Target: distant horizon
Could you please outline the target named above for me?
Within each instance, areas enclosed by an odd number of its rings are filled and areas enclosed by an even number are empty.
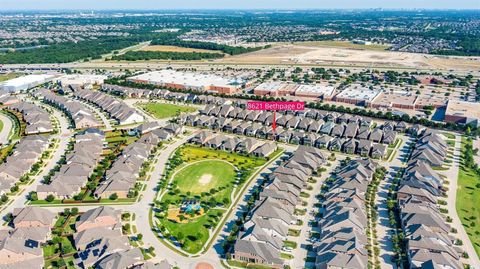
[[[12,9],[0,10],[0,13],[13,12],[93,12],[142,12],[176,11],[480,11],[480,8],[382,8],[378,8],[317,8],[313,9],[299,8],[238,8],[219,8],[215,9],[211,8],[206,9],[196,8],[186,8],[182,9],[176,8],[150,9],[97,9],[93,8],[89,9],[18,9]]]
[[[308,10],[365,10],[374,9],[397,10],[480,10],[480,1],[476,0],[444,0],[440,1],[428,0],[404,0],[400,1],[366,0],[361,1],[355,0],[345,0],[341,1],[333,0],[298,0],[294,1],[288,0],[244,0],[240,1],[216,0],[180,0],[172,2],[163,1],[141,0],[132,1],[126,0],[89,0],[75,1],[53,0],[0,0],[1,4],[0,12],[5,11],[83,11],[87,10],[92,11],[107,11],[111,10],[116,11],[120,10],[125,11],[141,11],[148,10],[152,11],[171,10]]]

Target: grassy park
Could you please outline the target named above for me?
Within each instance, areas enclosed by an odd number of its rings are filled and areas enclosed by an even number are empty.
[[[148,113],[152,115],[154,117],[158,119],[162,119],[176,116],[180,114],[181,113],[190,113],[196,111],[196,108],[192,107],[185,106],[172,104],[161,103],[151,102],[147,102],[149,103],[145,103],[139,104],[140,107]]]
[[[174,184],[183,192],[190,192],[195,195],[207,192],[214,188],[221,188],[228,187],[230,182],[226,179],[235,179],[235,169],[230,163],[222,161],[212,160],[207,160],[205,161],[199,161],[185,167],[176,174],[174,178]]]
[[[480,207],[478,206],[480,203],[480,177],[472,168],[467,167],[463,162],[459,170],[458,185],[456,205],[456,209],[463,226],[464,226],[477,254],[480,255],[480,226],[478,222],[480,219]],[[465,155],[465,148],[467,144],[473,143],[465,138],[462,138],[462,155]],[[466,160],[462,157],[462,161]]]
[[[232,197],[237,194],[236,190],[240,189],[255,171],[267,162],[266,159],[247,156],[216,150],[189,145],[185,145],[178,149],[171,158],[169,168],[166,172],[166,180],[171,182],[157,202],[159,209],[155,215],[159,221],[162,234],[172,243],[188,253],[196,253],[202,250],[206,243],[210,234],[217,226],[221,218],[228,209],[232,202]]]
[[[16,78],[22,75],[18,73],[8,73],[6,74],[0,74],[0,82],[6,81],[12,79]]]

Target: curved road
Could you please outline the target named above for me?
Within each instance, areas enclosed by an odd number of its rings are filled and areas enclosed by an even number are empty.
[[[7,144],[10,133],[13,127],[13,123],[11,119],[9,117],[2,113],[0,113],[0,121],[3,122],[3,127],[1,131],[0,132],[0,143],[3,145]]]
[[[156,256],[150,260],[156,263],[165,259],[170,263],[181,268],[194,268],[198,263],[205,262],[209,263],[215,268],[223,268],[220,257],[222,251],[220,245],[221,241],[229,232],[228,228],[237,217],[237,211],[240,212],[247,200],[245,198],[252,190],[253,186],[255,186],[263,173],[270,172],[272,168],[276,166],[276,162],[280,156],[262,169],[256,179],[251,182],[240,196],[242,198],[236,206],[232,208],[231,213],[227,215],[225,225],[219,228],[220,232],[211,238],[212,243],[209,249],[204,253],[197,256],[186,257],[171,249],[163,243],[157,237],[156,232],[150,225],[150,210],[157,195],[157,186],[161,179],[170,155],[190,138],[195,134],[193,133],[187,136],[181,136],[172,143],[167,145],[161,152],[154,167],[150,180],[146,182],[146,190],[141,193],[142,197],[137,203],[130,205],[109,205],[119,210],[134,212],[136,215],[135,224],[139,233],[143,233],[143,247],[147,248],[153,246],[155,249]],[[98,205],[78,206],[82,212],[100,206]],[[50,211],[61,212],[64,208],[73,206],[48,207]],[[152,218],[152,222],[156,221]]]

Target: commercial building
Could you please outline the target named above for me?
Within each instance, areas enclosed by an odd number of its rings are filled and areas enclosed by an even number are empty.
[[[334,101],[339,102],[350,104],[363,106],[367,106],[373,102],[377,98],[380,96],[381,92],[380,90],[371,89],[363,87],[359,85],[355,85],[357,86],[352,86],[345,89],[334,97]]]
[[[331,101],[334,95],[335,91],[335,87],[330,85],[314,84],[316,85],[301,85],[297,88],[295,92],[295,96],[310,98],[320,98],[324,100],[325,101]]]
[[[309,98],[321,98],[324,100],[330,101],[335,93],[335,88],[334,86],[319,84],[301,84],[282,82],[266,82],[257,86],[254,90],[254,94],[260,96],[271,96],[275,97],[282,96],[295,96]]]
[[[182,90],[182,89],[213,92],[227,94],[232,94],[236,93],[241,89],[245,82],[244,80],[235,78],[226,78],[212,74],[203,73],[183,72],[172,70],[160,70],[162,71],[157,71],[134,76],[127,79],[130,82],[156,85],[162,87],[177,89]]]
[[[56,75],[44,74],[38,74],[34,75],[29,75],[16,78],[0,83],[0,89],[11,92],[15,92],[24,91],[50,81],[54,79]]]
[[[295,92],[299,86],[298,84],[289,83],[281,82],[267,82],[259,85],[254,89],[254,93],[255,95],[264,96],[283,96],[294,95]]]
[[[107,79],[107,76],[103,75],[81,74],[74,74],[70,75],[65,75],[57,79],[57,80],[61,85],[65,87],[68,86],[76,86],[85,87],[89,85],[102,85],[105,79]]]
[[[480,111],[480,103],[468,102],[467,101],[449,100],[446,108],[444,121],[447,122],[457,123],[464,124],[472,124],[479,127]]]
[[[418,98],[418,95],[415,94],[415,92],[407,91],[389,91],[385,92],[382,92],[374,101],[370,103],[370,107],[375,108],[388,108],[409,109],[415,109]]]

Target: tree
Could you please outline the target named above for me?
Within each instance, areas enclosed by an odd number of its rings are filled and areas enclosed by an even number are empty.
[[[178,232],[177,236],[176,237],[179,242],[183,244],[184,239],[185,237],[183,233],[182,232]]]
[[[69,208],[65,208],[63,214],[64,216],[68,216],[72,213],[71,212]]]
[[[71,209],[71,214],[73,215],[77,215],[79,212],[78,208],[75,207]]]
[[[38,200],[38,196],[37,192],[33,191],[31,191],[28,196],[28,199],[31,201],[36,201]]]
[[[55,199],[54,195],[51,194],[47,196],[45,200],[48,202],[53,202]]]
[[[61,238],[57,236],[54,236],[52,239],[52,243],[56,244],[60,244],[61,242]]]
[[[143,234],[139,233],[137,236],[137,240],[141,241],[143,238]]]
[[[90,181],[87,185],[87,189],[90,190],[94,190],[95,188],[95,183],[91,182]]]
[[[65,244],[63,245],[62,246],[61,253],[63,254],[67,254],[72,252],[74,251],[73,247],[69,244]]]
[[[118,197],[117,193],[114,193],[110,195],[109,199],[112,200],[117,200],[118,198]]]
[[[19,189],[18,185],[15,185],[10,188],[11,192],[17,192]]]

